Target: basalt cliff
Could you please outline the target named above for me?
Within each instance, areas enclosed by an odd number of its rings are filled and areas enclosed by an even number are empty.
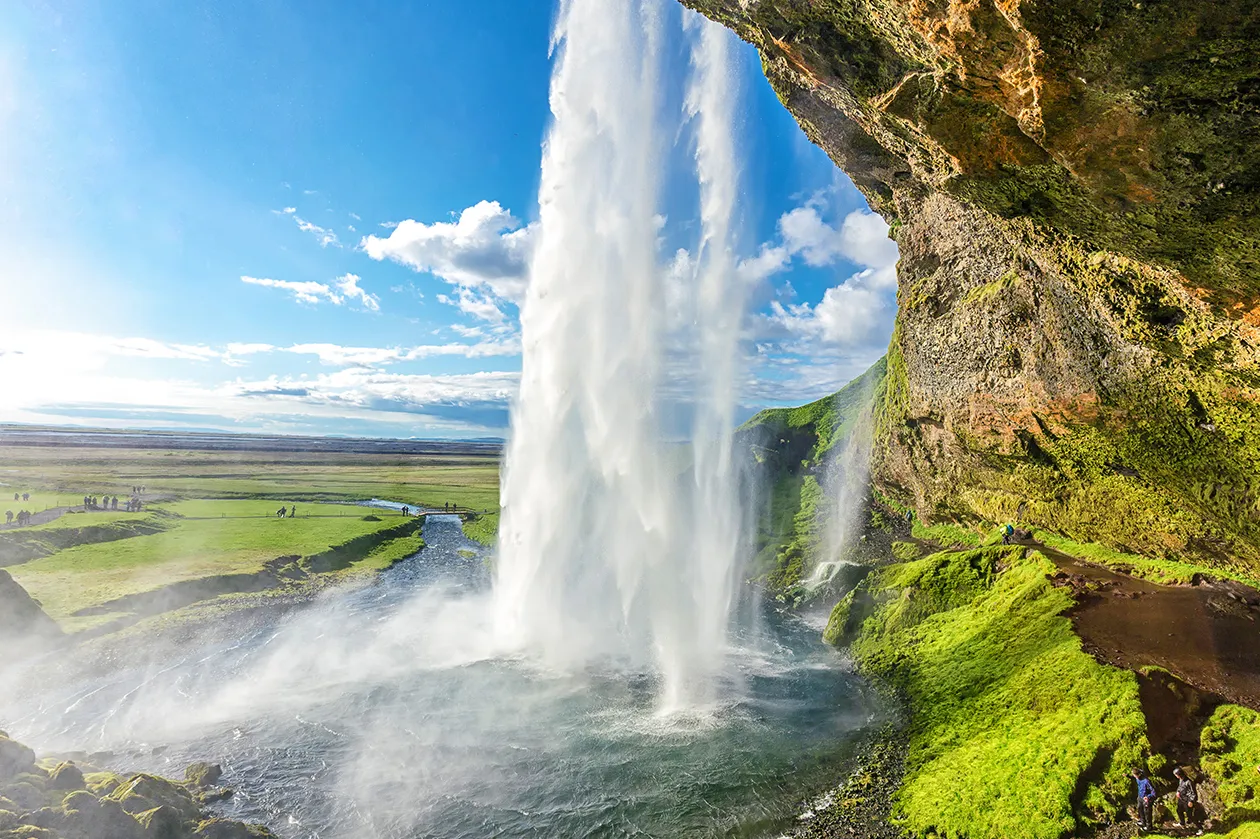
[[[783,601],[833,607],[825,636],[902,701],[905,723],[854,776],[809,808],[794,836],[997,838],[1135,835],[1132,768],[1149,771],[1160,797],[1154,817],[1174,836],[1194,834],[1171,825],[1176,765],[1198,780],[1208,828],[1242,839],[1260,835],[1260,407],[1260,3],[1241,0],[682,0],[754,44],[782,102],[887,221],[900,249],[897,323],[885,359],[841,392],[800,408],[763,411],[740,431],[767,494],[754,577]],[[870,434],[869,502],[846,555],[824,537],[848,441],[859,427]],[[849,560],[834,579],[814,573],[836,558]],[[1013,545],[1000,545],[1002,525],[1013,525]]]
[[[1260,571],[1260,146],[1260,5],[1248,0],[683,0],[758,47],[771,85],[810,137],[832,157],[888,222],[900,249],[898,318],[875,411],[874,490],[898,510],[910,508],[926,523],[1016,522],[1147,556],[1173,556],[1221,570]]]

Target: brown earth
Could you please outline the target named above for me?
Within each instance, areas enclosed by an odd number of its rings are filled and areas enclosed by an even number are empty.
[[[1081,561],[1041,545],[1037,547],[1060,569],[1051,582],[1070,589],[1077,604],[1067,613],[1086,650],[1101,662],[1136,672],[1152,750],[1186,762],[1197,759],[1200,729],[1215,707],[1225,702],[1260,709],[1260,592],[1235,582],[1196,577],[1190,585],[1162,585]]]

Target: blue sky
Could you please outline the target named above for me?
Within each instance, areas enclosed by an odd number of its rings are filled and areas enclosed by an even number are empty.
[[[0,6],[0,382],[0,422],[419,437],[502,436],[520,368],[517,306],[528,278],[542,140],[547,127],[551,7],[546,1],[482,0],[404,4],[226,0],[212,4],[125,0],[21,0]],[[807,140],[765,82],[754,50],[740,43],[743,255],[760,280],[747,327],[748,374],[743,411],[818,398],[858,374],[884,351],[895,309],[894,246],[846,178]],[[688,200],[668,195],[671,236],[685,247]],[[679,90],[686,61],[675,55]]]

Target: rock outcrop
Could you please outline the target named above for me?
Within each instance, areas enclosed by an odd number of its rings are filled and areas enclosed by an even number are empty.
[[[1260,565],[1260,144],[1260,7],[1249,0],[1060,0],[683,0],[759,47],[769,81],[812,140],[825,149],[887,220],[900,249],[898,317],[877,412],[873,484],[894,506],[912,507],[924,521],[1014,520],[1149,555],[1190,557],[1200,564],[1255,573]]]
[[[226,791],[212,786],[222,774],[218,766],[200,763],[189,766],[184,784],[148,774],[123,775],[68,761],[53,763],[37,761],[34,751],[0,732],[0,839],[224,839],[271,839],[272,835],[266,828],[213,817],[205,808],[205,803],[223,797]]]

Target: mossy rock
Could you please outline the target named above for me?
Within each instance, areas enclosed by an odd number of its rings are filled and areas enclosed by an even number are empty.
[[[382,520],[381,518],[375,515],[369,514],[370,515],[363,516],[361,520],[368,522],[378,522]]]
[[[32,825],[20,825],[15,828],[0,834],[0,839],[58,839],[57,834],[50,830]]]
[[[0,809],[0,831],[7,831],[17,826],[20,822],[17,814],[9,810],[4,809]]]
[[[170,780],[147,774],[137,774],[109,794],[105,799],[117,801],[125,810],[133,815],[163,806],[173,809],[185,820],[192,821],[199,817],[201,808],[191,793],[184,787]]]
[[[6,735],[0,733],[0,783],[4,783],[14,779],[19,775],[36,771],[36,757],[34,751],[28,747],[11,739]]]
[[[19,810],[27,811],[38,809],[46,803],[46,793],[40,788],[28,782],[19,782],[7,786],[0,790],[0,794],[17,805]]]
[[[63,762],[55,767],[50,773],[48,788],[55,790],[82,790],[86,788],[86,784],[83,772],[73,762]]]
[[[126,779],[122,776],[112,772],[95,772],[85,775],[85,782],[88,789],[99,796],[106,796],[123,784]]]
[[[179,810],[164,804],[136,815],[135,819],[142,828],[145,839],[183,839],[187,834],[185,820]]]
[[[229,820],[215,818],[201,822],[198,826],[194,835],[200,839],[274,839],[274,835],[265,827],[258,825],[252,825]]]
[[[214,785],[221,779],[223,773],[220,765],[203,762],[197,762],[188,766],[185,771],[185,778],[187,783],[195,787],[202,788]]]

